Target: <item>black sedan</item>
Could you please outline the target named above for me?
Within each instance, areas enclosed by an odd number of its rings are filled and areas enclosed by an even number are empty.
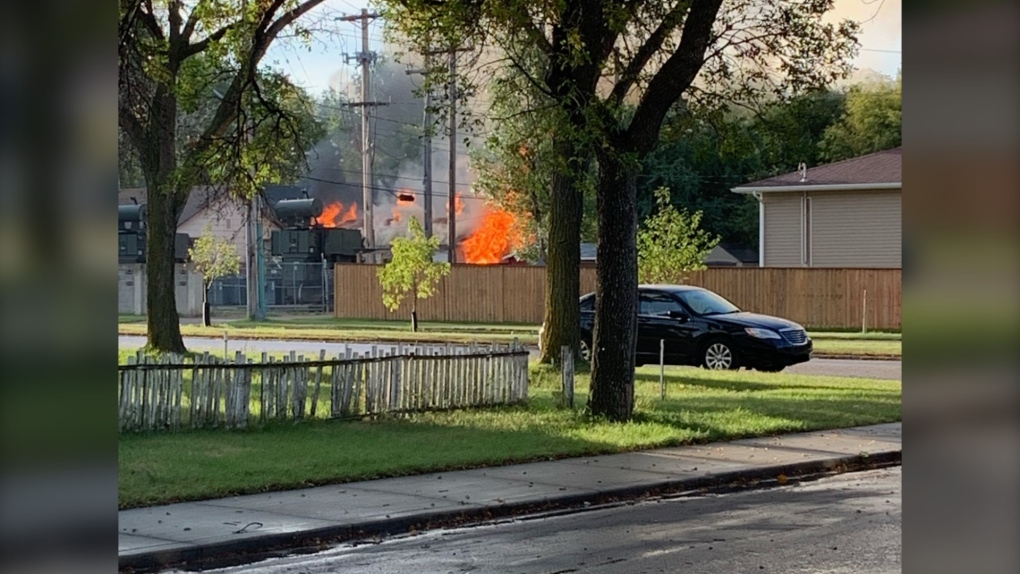
[[[699,287],[675,285],[640,285],[639,299],[636,364],[659,364],[661,340],[663,347],[664,363],[672,365],[693,365],[713,369],[736,369],[742,366],[763,371],[777,372],[788,366],[808,361],[811,357],[813,345],[804,328],[796,323],[776,317],[745,312],[714,292]],[[595,296],[591,293],[581,298],[581,337],[582,353],[588,357],[593,335],[595,316]]]

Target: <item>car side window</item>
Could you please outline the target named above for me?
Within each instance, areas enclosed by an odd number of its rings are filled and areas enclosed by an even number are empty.
[[[666,293],[658,292],[644,292],[640,294],[639,305],[639,315],[650,315],[663,316],[668,315],[670,311],[678,311],[683,312],[682,306],[674,299]]]
[[[580,302],[580,310],[583,312],[591,312],[595,310],[595,299],[594,295],[583,298]]]

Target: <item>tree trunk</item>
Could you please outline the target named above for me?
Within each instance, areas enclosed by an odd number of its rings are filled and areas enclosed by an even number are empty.
[[[418,283],[415,281],[412,286],[412,299],[411,320],[412,332],[417,332],[418,330],[417,303]]]
[[[570,169],[557,171],[552,178],[552,197],[549,214],[549,233],[547,249],[545,303],[540,362],[550,364],[558,364],[560,360],[560,348],[567,345],[572,349],[574,356],[578,356],[580,333],[580,312],[579,308],[580,286],[580,237],[583,208],[583,192],[578,184],[575,165],[577,150],[568,142],[555,143],[557,157],[566,159],[572,164]]]
[[[182,353],[186,351],[180,331],[179,318],[176,306],[175,245],[178,218],[191,186],[183,187],[183,182],[169,183],[176,170],[176,135],[173,129],[159,129],[160,126],[176,126],[177,102],[171,90],[160,87],[154,99],[150,120],[154,124],[142,155],[146,170],[147,222],[146,261],[147,275],[147,316],[148,348],[161,352]]]
[[[176,203],[173,195],[156,191],[157,187],[153,183],[149,183],[147,197],[148,219],[146,253],[147,285],[147,315],[148,347],[154,350],[165,352],[182,353],[186,351],[180,331],[179,318],[176,306],[175,288],[176,282],[175,267]]]
[[[203,307],[202,316],[203,326],[207,327],[211,327],[211,319],[210,306],[208,298],[208,291],[211,285],[205,284],[203,291]]]
[[[637,298],[636,193],[636,174],[612,155],[603,153],[599,158],[599,175],[597,191],[599,229],[598,234],[595,332],[592,350],[592,369],[588,407],[590,414],[607,418],[614,421],[626,421],[632,417],[634,404],[634,371],[635,367]]]

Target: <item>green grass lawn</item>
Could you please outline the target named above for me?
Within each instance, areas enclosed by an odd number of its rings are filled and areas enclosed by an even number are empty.
[[[510,342],[516,338],[525,344],[538,344],[538,326],[523,324],[474,324],[421,322],[417,333],[411,331],[409,321],[382,321],[352,320],[316,317],[290,320],[272,320],[261,322],[253,322],[246,319],[233,321],[217,322],[211,327],[192,324],[181,324],[181,331],[184,336],[222,337],[226,332],[229,337],[260,339],[283,339],[329,341],[338,341],[441,342],[468,343],[474,341],[489,341]],[[145,335],[147,327],[144,323],[123,323],[119,324],[119,333],[126,334]]]
[[[526,406],[449,412],[350,422],[322,421],[278,425],[244,431],[192,431],[173,434],[122,434],[119,443],[119,506],[125,508],[374,478],[556,458],[618,452],[766,435],[897,421],[901,418],[901,382],[752,372],[719,372],[690,368],[668,368],[667,399],[659,400],[658,368],[646,367],[638,370],[635,419],[625,424],[589,421],[579,411],[587,399],[588,375],[579,373],[575,398],[578,409],[573,411],[556,406],[559,374],[547,367],[533,366],[530,405]]]
[[[882,358],[900,358],[902,354],[902,342],[898,340],[861,340],[834,338],[814,338],[813,345],[815,355],[841,355]]]

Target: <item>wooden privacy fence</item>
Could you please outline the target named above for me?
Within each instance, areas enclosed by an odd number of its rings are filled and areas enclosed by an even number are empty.
[[[901,330],[901,269],[817,268],[746,268],[713,268],[679,277],[674,282],[700,286],[713,290],[745,310],[787,318],[813,329],[887,329]],[[418,319],[429,321],[510,323],[541,323],[543,319],[545,288],[545,267],[504,265],[453,265],[450,274],[442,279],[434,296],[418,303]],[[383,306],[376,265],[358,264],[336,264],[335,269],[335,316],[339,318],[366,319],[403,319],[410,316],[409,302],[392,314]],[[595,268],[582,268],[580,274],[581,294],[595,291]]]
[[[119,426],[121,431],[178,430],[188,428],[246,428],[249,424],[312,418],[340,418],[389,413],[405,413],[523,403],[528,397],[528,351],[517,341],[509,345],[471,346],[412,346],[374,347],[366,354],[353,353],[350,348],[328,360],[324,351],[313,361],[292,353],[280,361],[263,353],[258,364],[238,352],[232,361],[220,360],[207,354],[191,359],[166,357],[154,361],[140,354],[119,367]]]

